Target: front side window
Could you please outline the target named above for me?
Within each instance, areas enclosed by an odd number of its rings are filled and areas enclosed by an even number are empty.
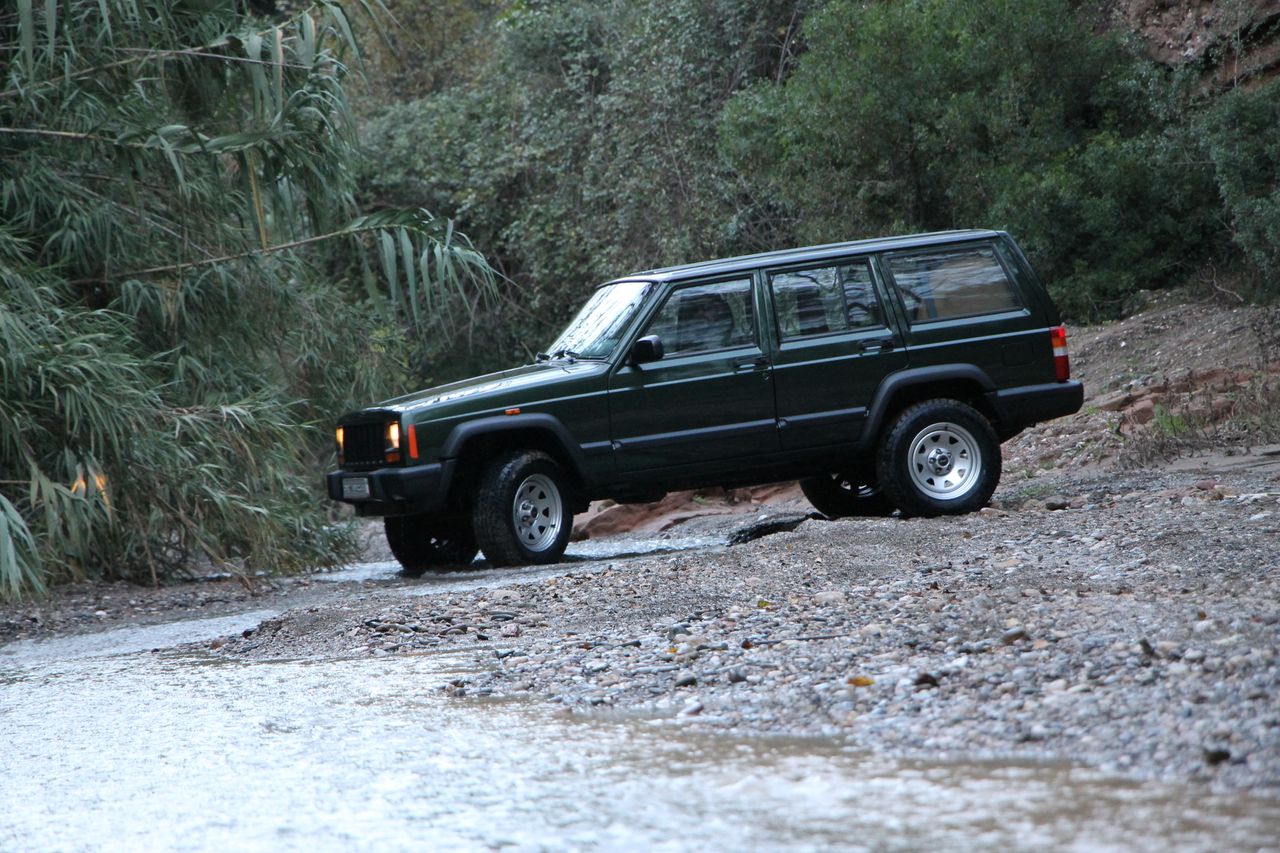
[[[884,326],[884,317],[874,286],[869,265],[865,260],[826,267],[773,273],[770,278],[780,335],[783,340],[801,337]]]
[[[756,343],[755,318],[752,300],[752,283],[750,278],[682,288],[674,291],[643,334],[661,336],[666,356],[690,354]]]
[[[888,257],[888,264],[896,287],[903,298],[909,320],[912,324],[1015,310],[1020,306],[1010,281],[990,246],[966,246]]]

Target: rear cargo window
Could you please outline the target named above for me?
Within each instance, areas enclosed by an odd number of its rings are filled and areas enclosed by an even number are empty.
[[[828,267],[772,273],[770,278],[780,335],[783,340],[885,325],[882,310],[873,285],[869,265],[865,260]]]
[[[889,256],[888,263],[895,284],[904,301],[908,317],[912,324],[1015,310],[1021,307],[1012,286],[990,246],[944,248],[943,249],[907,255]]]

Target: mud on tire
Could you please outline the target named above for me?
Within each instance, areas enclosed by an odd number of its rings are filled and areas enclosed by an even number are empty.
[[[889,500],[898,506],[904,516],[932,516],[973,512],[987,504],[999,480],[1001,469],[999,440],[991,424],[974,408],[957,400],[933,399],[910,406],[896,417],[882,438],[876,458],[878,478]]]
[[[559,464],[547,454],[536,451],[518,451],[500,455],[489,463],[481,473],[474,496],[473,523],[475,538],[488,561],[495,566],[556,563],[563,554],[572,530],[572,517],[568,480]]]

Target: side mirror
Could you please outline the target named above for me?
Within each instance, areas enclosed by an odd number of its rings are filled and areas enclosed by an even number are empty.
[[[664,356],[664,347],[660,336],[650,335],[639,339],[633,344],[630,354],[630,364],[635,365],[661,360]]]

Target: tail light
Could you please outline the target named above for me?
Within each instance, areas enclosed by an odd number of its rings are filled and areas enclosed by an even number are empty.
[[[1070,365],[1065,327],[1061,326],[1050,329],[1052,352],[1056,377],[1058,381],[1065,381],[1070,379]]]
[[[344,445],[345,431],[343,427],[339,426],[335,431],[337,465],[341,467],[344,461]]]

